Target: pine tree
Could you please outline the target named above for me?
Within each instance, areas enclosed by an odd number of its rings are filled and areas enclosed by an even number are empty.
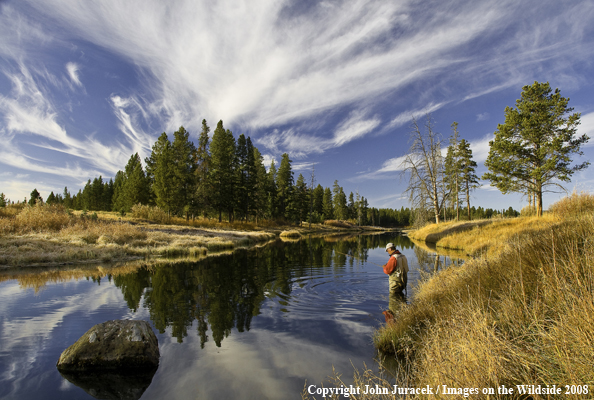
[[[356,219],[357,217],[356,212],[355,201],[354,197],[353,192],[350,192],[348,199],[347,208],[347,219]]]
[[[221,119],[218,123],[213,135],[210,147],[211,151],[211,162],[210,179],[213,189],[212,195],[214,208],[218,211],[220,223],[222,220],[222,211],[227,209],[229,221],[233,219],[235,172],[236,159],[235,154],[235,140],[230,130],[225,130],[223,126],[223,122]]]
[[[263,162],[263,157],[260,152],[256,147],[253,147],[254,171],[254,177],[253,181],[254,189],[254,195],[252,200],[252,204],[254,208],[254,214],[256,218],[256,223],[258,223],[259,219],[265,215],[267,206],[268,196],[268,179],[266,169]]]
[[[289,201],[294,184],[293,173],[291,166],[292,161],[286,152],[282,156],[278,172],[276,181],[278,193],[278,202],[281,215],[289,218],[287,207],[289,206]]]
[[[346,196],[342,187],[338,184],[338,180],[335,180],[333,187],[333,201],[334,215],[335,219],[342,220],[346,219],[347,215],[347,207]]]
[[[194,145],[190,140],[188,131],[182,126],[174,133],[174,139],[171,147],[173,158],[173,164],[171,167],[173,171],[173,180],[172,185],[173,197],[172,206],[174,211],[179,215],[185,214],[186,220],[188,220],[190,211],[194,209],[195,180],[195,175],[196,165],[194,161],[196,157],[196,149]]]
[[[4,193],[0,193],[0,207],[6,207],[8,203],[8,201]]]
[[[269,168],[267,176],[267,186],[268,194],[267,207],[269,215],[271,219],[275,219],[279,217],[278,196],[278,190],[276,182],[277,180],[277,171],[276,166],[273,159]]]
[[[163,132],[153,146],[150,157],[145,159],[147,167],[147,174],[150,184],[152,197],[156,205],[168,213],[174,211],[175,199],[175,192],[173,184],[175,182],[173,164],[174,157],[172,147],[166,133]]]
[[[56,203],[56,199],[54,194],[53,191],[49,195],[46,200],[46,204],[51,205]]]
[[[305,179],[301,173],[299,175],[294,188],[293,195],[292,207],[294,211],[294,219],[297,219],[299,221],[299,225],[302,225],[302,221],[304,220],[308,213],[309,207],[310,209],[309,195]]]
[[[459,143],[457,152],[459,156],[460,176],[460,182],[465,191],[465,196],[468,210],[470,210],[470,192],[479,187],[478,177],[475,172],[475,168],[477,167],[477,163],[472,158],[472,151],[470,148],[470,144],[463,138]],[[470,221],[470,211],[467,215]]]
[[[204,118],[202,124],[202,130],[199,139],[199,145],[196,154],[196,158],[195,162],[196,166],[195,174],[196,190],[195,202],[197,210],[202,211],[204,218],[206,216],[211,203],[211,187],[209,179],[209,175],[211,166],[211,156],[209,150],[209,136],[210,128]]]
[[[71,208],[72,206],[72,199],[71,195],[66,186],[65,187],[63,193],[63,203],[65,208]]]
[[[447,149],[447,153],[444,164],[445,172],[444,178],[447,190],[450,191],[450,202],[456,210],[456,220],[459,221],[460,217],[460,208],[459,206],[460,200],[461,170],[459,150],[458,131],[458,123],[454,122],[452,125],[452,135],[450,138],[450,144]]]
[[[562,97],[558,88],[553,93],[549,83],[534,82],[532,86],[524,86],[520,98],[516,102],[516,108],[506,107],[504,124],[499,124],[493,140],[489,142],[490,146],[489,154],[485,164],[490,171],[482,177],[491,181],[491,186],[497,187],[502,193],[519,192],[536,197],[538,217],[542,215],[542,196],[544,191],[555,191],[554,187],[563,188],[557,181],[569,182],[572,174],[585,168],[590,164],[588,160],[571,167],[571,154],[583,155],[580,149],[590,138],[585,134],[578,136],[577,127],[580,122],[580,113],[569,114],[574,110],[568,106],[569,99]],[[550,186],[554,190],[547,190]]]
[[[247,219],[249,206],[250,194],[248,188],[249,175],[248,166],[248,155],[247,142],[244,134],[242,134],[238,137],[236,151],[237,168],[236,173],[236,194],[235,198],[237,202],[237,206],[240,211],[243,220]]]
[[[324,213],[323,209],[323,205],[324,189],[321,185],[319,183],[313,191],[313,210],[321,217]]]
[[[323,219],[326,220],[330,220],[334,218],[333,202],[332,193],[331,189],[327,187],[327,188],[324,189],[323,200]]]

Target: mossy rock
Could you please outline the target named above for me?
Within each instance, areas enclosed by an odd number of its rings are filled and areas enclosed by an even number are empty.
[[[72,345],[62,352],[56,367],[61,371],[81,371],[104,370],[155,369],[158,365],[160,356],[157,339],[149,324],[145,321],[121,320],[112,320],[94,326],[84,334]]]

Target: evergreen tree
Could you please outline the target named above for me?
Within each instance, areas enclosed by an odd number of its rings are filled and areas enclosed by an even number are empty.
[[[28,203],[30,206],[34,206],[37,202],[38,201],[42,203],[43,203],[43,199],[35,187],[35,189],[31,192],[30,197]]]
[[[237,141],[236,152],[237,167],[236,174],[236,196],[237,206],[243,220],[246,220],[248,216],[250,195],[248,187],[249,185],[248,181],[250,181],[248,163],[248,155],[247,142],[244,134],[240,134]]]
[[[460,211],[459,206],[460,200],[461,168],[459,150],[459,142],[458,137],[459,135],[457,122],[452,122],[452,129],[453,132],[450,138],[450,144],[447,149],[447,154],[444,163],[445,172],[444,181],[446,185],[446,190],[450,192],[450,202],[456,210],[456,220],[459,221]]]
[[[302,222],[308,214],[310,207],[309,195],[307,185],[304,178],[302,174],[299,174],[297,181],[294,188],[293,195],[292,207],[294,211],[294,217],[299,221],[299,225],[302,225]]]
[[[46,200],[46,204],[51,205],[56,203],[56,199],[54,194],[53,191],[52,191]]]
[[[204,218],[206,216],[211,203],[211,187],[209,179],[211,156],[209,150],[209,136],[210,128],[204,118],[202,124],[202,130],[199,139],[195,162],[196,166],[195,174],[196,190],[195,203],[197,210],[202,211]]]
[[[335,180],[333,187],[333,201],[334,215],[335,219],[342,220],[346,219],[347,215],[347,207],[346,196],[342,187],[338,184],[338,180]]]
[[[329,187],[324,189],[323,200],[323,219],[326,220],[330,220],[334,218],[333,200],[332,196],[332,192]]]
[[[355,201],[354,197],[353,192],[350,192],[348,199],[347,208],[347,219],[356,219],[358,216],[356,210]]]
[[[267,173],[263,161],[263,157],[257,148],[253,146],[254,172],[254,177],[253,181],[254,189],[254,196],[252,200],[252,204],[254,208],[254,214],[256,218],[256,224],[258,220],[265,215],[268,201],[268,191],[269,183]]]
[[[223,123],[221,119],[218,123],[213,135],[210,147],[211,151],[211,162],[210,179],[213,189],[212,195],[214,208],[218,211],[220,223],[222,220],[222,211],[227,210],[230,223],[233,218],[234,197],[235,171],[236,160],[235,153],[236,142],[230,130],[224,130]]]
[[[482,177],[491,181],[491,185],[497,187],[502,193],[519,192],[536,197],[538,217],[542,215],[542,194],[550,187],[562,187],[557,181],[569,182],[572,174],[589,166],[588,160],[571,167],[571,154],[583,155],[580,149],[590,138],[586,135],[577,136],[577,127],[580,122],[580,113],[568,114],[574,110],[568,106],[569,99],[561,96],[558,88],[553,93],[548,83],[534,82],[533,86],[524,86],[521,96],[516,102],[516,108],[506,107],[504,124],[499,124],[493,140],[489,142],[490,150],[485,164],[490,171]]]
[[[479,187],[478,177],[475,172],[475,168],[477,167],[477,163],[472,158],[472,151],[470,148],[470,144],[463,138],[459,143],[458,149],[460,170],[461,175],[460,180],[461,184],[465,191],[465,196],[468,210],[470,207],[470,192]],[[470,212],[468,215],[470,221]]]
[[[313,191],[313,208],[314,212],[318,214],[320,216],[322,216],[324,212],[323,210],[323,206],[324,188],[319,183]]]
[[[64,207],[69,208],[73,207],[72,206],[72,199],[71,195],[66,186],[65,187],[63,193],[63,201]]]
[[[148,204],[149,196],[149,187],[148,180],[143,169],[140,156],[136,153],[130,157],[124,172],[120,171],[116,174],[116,182],[112,183],[114,202],[113,208],[118,211],[124,211],[129,212],[135,204]],[[109,191],[109,185],[106,189]]]
[[[173,180],[172,185],[172,209],[179,215],[185,214],[187,221],[189,218],[189,212],[195,207],[193,202],[195,191],[195,175],[196,165],[194,161],[196,157],[196,148],[189,138],[189,133],[182,125],[174,134],[174,139],[171,147],[173,158],[173,164],[171,168],[173,172],[172,176]]]
[[[92,202],[91,198],[92,196],[92,182],[89,178],[83,189],[81,195],[78,199],[79,203],[79,206],[84,210],[89,210]]]
[[[283,153],[276,179],[278,194],[278,201],[280,214],[288,218],[287,208],[293,187],[294,184],[293,173],[291,166],[292,161],[287,153]]]
[[[173,166],[174,155],[171,143],[168,138],[166,133],[163,132],[153,146],[150,157],[145,159],[147,167],[147,174],[150,184],[152,197],[157,206],[169,213],[175,210],[176,199],[175,198],[176,193],[174,189],[175,173]]]
[[[124,191],[125,175],[123,171],[119,170],[116,174],[114,184],[114,193],[112,199],[112,210],[115,211],[123,212],[127,211],[126,202]]]
[[[269,215],[271,219],[275,219],[279,217],[278,196],[278,190],[276,182],[277,180],[277,171],[276,166],[273,159],[269,168],[267,177],[268,185],[267,183],[268,191],[268,197],[267,206]]]
[[[8,203],[8,201],[4,193],[0,193],[0,207],[6,207]]]
[[[109,181],[104,183],[102,202],[101,210],[108,211],[112,210],[112,202],[114,194],[114,184],[113,179],[109,178],[111,179]],[[148,185],[146,190],[148,191]]]

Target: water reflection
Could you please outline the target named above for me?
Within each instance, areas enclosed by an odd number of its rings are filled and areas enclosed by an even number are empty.
[[[330,237],[307,237],[295,242],[278,241],[264,247],[196,260],[140,261],[118,265],[81,267],[39,271],[23,270],[0,276],[0,306],[0,397],[9,399],[30,398],[87,398],[101,395],[97,389],[102,386],[105,394],[114,392],[106,385],[86,382],[70,377],[63,379],[54,366],[60,353],[93,325],[111,319],[149,319],[157,332],[162,356],[159,369],[143,394],[143,383],[129,389],[130,396],[140,393],[143,399],[172,398],[278,398],[280,393],[288,393],[290,398],[298,398],[305,381],[321,382],[334,367],[346,374],[352,374],[352,365],[373,364],[374,350],[370,337],[374,328],[384,321],[381,311],[394,308],[408,300],[388,298],[388,279],[381,269],[371,263],[383,264],[389,259],[384,250],[387,243],[393,242],[409,259],[409,299],[413,297],[420,270],[431,273],[436,269],[436,257],[420,250],[407,238],[393,234],[375,235],[346,235]],[[443,258],[438,260],[437,270],[443,268]]]
[[[370,248],[384,247],[390,239],[402,248],[411,248],[412,244],[406,237],[386,238],[380,235],[333,237],[311,237],[295,242],[278,241],[265,247],[251,250],[239,250],[231,254],[210,258],[197,262],[182,262],[168,263],[155,267],[143,267],[132,273],[113,277],[114,284],[121,290],[129,308],[134,311],[138,309],[142,300],[156,329],[162,334],[170,327],[172,335],[181,343],[188,334],[188,329],[197,320],[197,333],[201,340],[202,348],[209,339],[207,332],[212,331],[212,339],[219,347],[224,338],[228,336],[234,327],[240,332],[249,331],[252,318],[258,315],[264,299],[275,298],[282,307],[281,311],[287,313],[294,285],[305,287],[308,276],[323,275],[325,271],[339,272],[367,262]]]
[[[60,372],[61,376],[73,384],[81,388],[87,393],[97,399],[114,400],[138,400],[150,385],[156,369],[148,371],[143,371],[135,373],[116,373],[112,371],[104,372]]]

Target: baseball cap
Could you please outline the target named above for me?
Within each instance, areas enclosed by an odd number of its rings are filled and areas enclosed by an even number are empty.
[[[395,249],[395,245],[392,243],[388,243],[386,246],[386,251],[389,251],[387,250],[394,247]]]

